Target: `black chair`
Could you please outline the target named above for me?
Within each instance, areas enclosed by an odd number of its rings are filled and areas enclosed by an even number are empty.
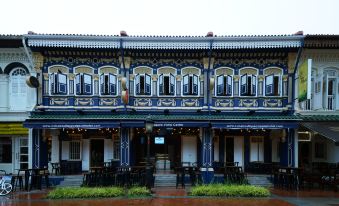
[[[178,188],[178,185],[181,184],[181,187],[184,188],[185,188],[185,169],[182,167],[177,167],[176,170],[176,188]]]
[[[60,173],[60,163],[51,163],[52,169],[52,173],[53,175],[53,170],[55,175],[59,175]]]
[[[16,191],[16,188],[19,183],[19,185],[20,190],[22,190],[24,186],[23,185],[24,174],[25,170],[22,170],[18,169],[18,173],[17,174],[12,176],[12,183],[11,183],[13,187],[13,191]]]

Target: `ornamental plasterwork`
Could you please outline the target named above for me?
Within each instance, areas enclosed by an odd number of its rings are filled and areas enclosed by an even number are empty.
[[[183,69],[182,70],[182,75],[191,74],[199,75],[200,73],[198,68],[185,68]]]
[[[74,73],[89,73],[87,74],[93,73],[93,69],[88,67],[77,67],[76,69],[75,67]]]
[[[108,73],[117,74],[118,73],[117,70],[118,72],[117,68],[111,67],[104,67],[100,68],[99,72],[100,74],[104,73]]]
[[[176,73],[176,69],[175,68],[165,67],[163,68],[159,68],[157,73],[160,75],[161,74],[171,74],[175,75]]]
[[[234,77],[233,75],[233,80],[236,82],[238,82],[240,78],[240,76],[236,75]]]
[[[125,68],[130,68],[131,62],[131,58],[129,57],[124,57],[124,64]],[[119,57],[119,62],[121,66],[121,68],[123,68],[123,64],[122,57]]]
[[[233,107],[234,104],[232,99],[217,99],[215,103],[215,106],[218,107]]]
[[[165,98],[167,99],[159,99],[157,103],[157,106],[172,107],[176,106],[176,102],[175,99],[169,99]]]
[[[200,82],[203,82],[204,80],[204,75],[200,75],[199,78]]]
[[[49,79],[49,74],[48,73],[44,73],[43,75],[43,79],[46,81],[50,80]]]
[[[210,66],[211,68],[214,64],[214,60],[216,59],[212,58],[208,59],[210,58],[203,58],[203,61],[204,69],[208,69],[209,64],[210,62]]]
[[[258,106],[258,102],[257,99],[240,99],[239,106],[242,107],[256,107]]]
[[[265,99],[263,103],[263,106],[266,107],[281,107],[282,105],[282,100],[280,99]]]
[[[102,106],[115,106],[119,103],[118,102],[116,98],[101,98],[99,102],[99,105]]]
[[[93,79],[98,81],[99,79],[99,75],[97,74],[93,74],[92,77],[93,75]]]
[[[139,67],[134,69],[134,74],[152,74],[152,69],[151,68],[143,67]]]
[[[158,75],[152,75],[152,81],[157,81],[158,77]]]
[[[76,98],[75,101],[75,105],[78,106],[88,106],[88,105],[92,106],[94,103],[93,99],[91,98]]]
[[[229,68],[219,68],[221,69],[217,69],[216,68],[215,73],[216,76],[223,75],[233,75],[233,70]]]
[[[134,80],[135,76],[134,74],[130,74],[129,76],[129,80],[132,81]]]
[[[75,74],[72,74],[72,73],[67,76],[69,76],[69,80],[74,80],[75,76]]]
[[[144,98],[142,99],[136,98],[134,102],[134,106],[139,106],[143,107],[148,106],[152,106],[152,102],[151,99],[146,98],[145,100]]]
[[[59,71],[63,73],[68,73],[69,71],[70,70],[66,67],[62,66],[53,66],[49,68],[49,73],[58,73]]]
[[[27,64],[28,60],[27,55],[20,49],[0,49],[0,62],[26,62]]]
[[[145,64],[150,64],[156,67],[160,65],[168,65],[170,64],[179,67],[182,65],[188,65],[199,64],[199,66],[202,62],[202,60],[196,59],[188,59],[177,57],[179,58],[173,59],[167,59],[149,58],[146,59],[136,58],[132,60],[132,64],[140,65]]]
[[[283,75],[283,78],[282,76],[283,81],[288,81],[288,75]]]
[[[182,105],[180,106],[189,107],[197,107],[199,106],[199,102],[198,99],[183,99],[182,101]]]
[[[282,73],[282,69],[276,68],[268,68],[264,70],[264,75],[272,75],[270,74],[281,75]]]
[[[68,98],[58,98],[60,97],[52,98],[54,97],[50,98],[50,105],[64,106],[68,106],[69,105],[69,101]]]
[[[215,65],[227,65],[231,64],[236,65],[246,64],[249,65],[254,64],[258,65],[277,64],[286,64],[287,62],[285,58],[283,60],[278,58],[274,59],[258,58],[245,59],[231,56],[232,57],[230,57],[226,59],[218,59],[215,61]]]
[[[239,73],[241,74],[239,75],[249,74],[253,75],[257,75],[258,71],[257,69],[249,68],[244,68],[246,69],[241,69]]]
[[[264,81],[265,77],[266,76],[260,75],[258,77],[258,81]]]
[[[308,50],[304,53],[300,59],[300,62],[304,62],[307,59],[312,59],[312,63],[315,67],[318,64],[335,63],[333,64],[339,65],[339,51],[338,49],[334,50],[324,50],[324,51],[317,49],[319,50]]]
[[[44,59],[43,54],[42,56],[40,52],[33,52],[32,56],[34,65],[34,68],[37,70],[41,70],[42,66],[43,68]]]

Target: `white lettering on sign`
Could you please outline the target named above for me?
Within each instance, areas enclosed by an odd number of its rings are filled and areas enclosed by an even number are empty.
[[[182,127],[185,125],[181,123],[156,123],[155,122],[154,127]]]

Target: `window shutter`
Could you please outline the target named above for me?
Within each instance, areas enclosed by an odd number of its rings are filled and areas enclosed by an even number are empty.
[[[150,95],[151,93],[151,76],[147,74],[145,74],[145,93],[146,95]]]
[[[84,94],[88,94],[88,95],[92,94],[92,76],[88,74],[83,73],[85,74],[83,74],[84,82]]]
[[[252,86],[251,91],[251,95],[255,96],[256,94],[256,76],[255,75],[251,75],[252,81],[251,80],[252,85],[250,86]]]
[[[247,74],[245,74],[241,76],[241,95],[247,95],[247,83],[248,79],[247,78]]]
[[[138,73],[135,77],[135,86],[136,94],[140,94],[140,76]]]
[[[170,74],[170,95],[174,95],[175,82],[175,78],[173,74]]]
[[[226,95],[232,95],[232,76],[228,75],[227,76],[227,82]]]
[[[76,94],[78,95],[82,94],[82,91],[80,78],[80,74],[76,74],[75,78],[76,86]]]
[[[159,77],[159,93],[160,95],[164,95],[164,78],[162,73]]]
[[[197,75],[193,75],[193,93],[191,94],[195,95],[198,95],[198,76]]]
[[[54,74],[50,74],[50,92],[51,94],[55,94],[55,79]]]
[[[217,75],[217,95],[220,96],[224,95],[223,89],[224,87],[224,77],[223,75],[219,75],[218,77]]]
[[[109,75],[109,87],[110,91],[109,91],[111,95],[116,95],[116,75],[110,74]]]
[[[272,74],[273,75],[269,75],[265,77],[265,94],[268,95],[273,95],[273,81],[274,75]]]
[[[104,74],[101,74],[100,77],[100,91],[101,95],[104,95],[105,94],[104,89],[105,88],[104,85],[105,85],[104,78]]]
[[[57,85],[58,89],[57,87],[58,91],[58,94],[67,94],[67,75],[65,74],[59,74],[58,72],[57,76],[58,82],[57,81],[58,87]]]
[[[190,94],[189,93],[189,85],[188,87],[189,79],[189,75],[185,75],[183,78],[183,91],[184,95]]]

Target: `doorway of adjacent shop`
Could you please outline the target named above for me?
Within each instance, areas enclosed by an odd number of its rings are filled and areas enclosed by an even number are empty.
[[[90,157],[91,167],[93,167],[102,166],[104,162],[104,139],[93,139],[89,142],[91,143],[90,152]]]

